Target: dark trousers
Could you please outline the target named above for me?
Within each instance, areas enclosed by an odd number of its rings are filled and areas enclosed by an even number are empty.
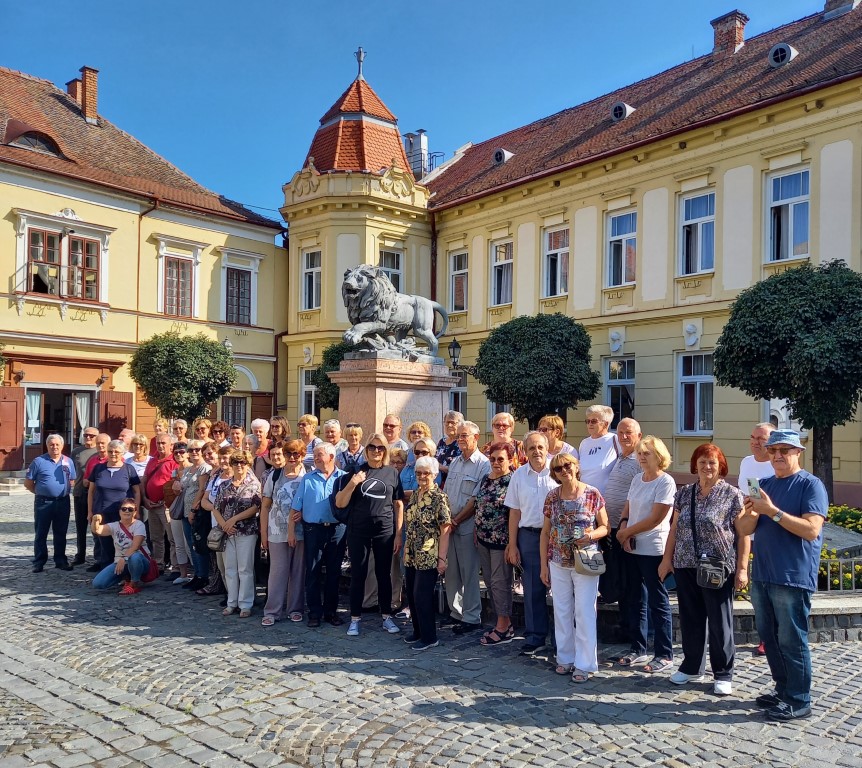
[[[599,542],[606,564],[606,570],[599,578],[599,590],[603,604],[610,604],[620,601],[625,588],[622,554],[622,546],[616,539],[617,529],[611,529],[610,536],[604,538]]]
[[[35,530],[33,567],[43,567],[48,559],[47,536],[52,532],[54,553],[53,558],[56,566],[67,565],[66,546],[67,531],[71,514],[70,500],[68,496],[57,498],[36,495],[34,503],[34,526]]]
[[[103,568],[114,562],[115,551],[113,538],[111,535],[105,536],[98,536],[94,534],[94,561]],[[102,518],[102,524],[105,525],[112,522],[119,522],[119,510],[114,511],[100,512],[94,512],[94,514],[100,514]]]
[[[88,510],[88,498],[86,493],[73,497],[74,514],[76,535],[76,556],[82,560],[86,555],[87,545],[87,534],[89,526],[87,518]]]
[[[434,602],[435,598],[435,588],[438,578],[438,573],[436,569],[430,569],[418,570],[412,567],[405,568],[407,597],[414,633],[423,643],[437,642],[435,610]]]
[[[549,625],[547,602],[547,588],[540,579],[541,563],[539,542],[540,534],[538,530],[518,528],[518,544],[523,572],[522,581],[524,592],[525,640],[527,644],[543,646],[546,641]]]
[[[734,578],[732,574],[720,589],[704,589],[697,585],[697,568],[680,568],[675,570],[683,659],[678,671],[691,675],[703,674],[705,663],[705,644],[708,638],[710,666],[716,680],[732,680],[735,649],[733,619],[733,608]]]
[[[381,613],[388,615],[392,604],[392,590],[390,573],[393,556],[394,531],[376,531],[372,529],[369,533],[348,531],[347,538],[347,547],[349,554],[351,570],[350,593],[350,609],[352,617],[361,618],[370,551],[374,553],[374,570],[377,581],[378,603]]]
[[[662,559],[661,555],[641,555],[625,552],[625,557],[627,580],[632,599],[628,609],[628,622],[631,632],[631,651],[639,656],[647,653],[648,622],[647,613],[648,608],[651,615],[654,638],[654,656],[661,659],[673,659],[672,636],[672,618],[668,594],[664,584],[658,577],[658,567]],[[643,596],[642,587],[645,587],[647,601],[637,599],[638,591]]]
[[[309,618],[316,619],[333,617],[337,612],[341,567],[346,545],[345,526],[341,524],[328,525],[302,522],[305,545],[306,581],[306,601],[309,611]],[[322,573],[324,567],[326,571],[325,578]]]

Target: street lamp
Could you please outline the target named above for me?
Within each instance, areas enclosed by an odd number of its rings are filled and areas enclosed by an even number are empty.
[[[447,348],[452,363],[451,368],[454,370],[463,371],[473,377],[478,379],[477,370],[475,366],[460,366],[460,356],[462,347],[454,336]]]

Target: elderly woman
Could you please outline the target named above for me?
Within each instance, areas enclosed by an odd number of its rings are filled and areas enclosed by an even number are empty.
[[[142,434],[134,434],[130,443],[130,449],[133,455],[126,460],[126,463],[131,465],[135,470],[139,478],[142,482],[148,465],[152,459],[149,453],[149,442],[146,436]]]
[[[218,525],[214,512],[216,500],[219,488],[234,476],[229,461],[235,449],[230,446],[220,446],[214,462],[209,462],[213,468],[207,477],[205,487],[200,502],[202,510],[210,513],[210,522],[211,528]],[[224,560],[222,551],[210,552],[210,576],[209,583],[201,589],[197,590],[197,594],[203,596],[227,593],[224,584]]]
[[[305,580],[304,544],[301,526],[297,526],[295,546],[291,547],[288,542],[288,525],[292,499],[305,471],[302,463],[305,447],[298,439],[271,444],[270,454],[273,470],[267,477],[263,488],[260,519],[261,539],[261,549],[269,551],[270,565],[268,580],[267,599],[261,624],[270,627],[287,612],[292,622],[302,622],[303,615]]]
[[[487,452],[492,470],[482,480],[473,501],[475,508],[475,529],[481,568],[496,621],[495,627],[480,638],[480,645],[487,646],[510,643],[514,637],[514,628],[511,621],[512,609],[512,566],[506,561],[505,550],[509,541],[509,509],[504,503],[516,455],[515,448],[511,442],[503,440],[492,444]]]
[[[175,442],[172,449],[172,455],[176,466],[171,475],[172,481],[165,491],[165,497],[171,534],[170,540],[173,548],[172,557],[176,556],[176,566],[179,574],[171,580],[173,584],[180,586],[190,583],[194,578],[190,574],[191,557],[186,544],[183,522],[185,515],[185,502],[181,479],[186,470],[191,466],[189,458],[187,442]]]
[[[408,457],[408,452],[400,448],[390,449],[390,465],[394,467],[400,474],[404,470],[407,465]]]
[[[91,529],[94,536],[111,539],[114,546],[114,562],[107,565],[93,579],[92,586],[97,589],[106,589],[125,582],[119,594],[123,596],[136,594],[141,591],[143,580],[150,567],[150,557],[145,543],[146,533],[144,523],[137,519],[138,503],[132,498],[124,498],[120,503],[118,511],[119,521],[103,523],[102,516],[98,513],[92,516]]]
[[[291,428],[289,422],[285,417],[279,415],[275,415],[270,418],[269,422],[270,426],[269,431],[269,436],[272,442],[285,441],[291,436]]]
[[[493,417],[491,425],[493,436],[491,441],[482,447],[481,451],[485,456],[490,456],[490,450],[493,445],[500,443],[506,443],[512,445],[514,452],[511,462],[512,470],[526,463],[526,456],[523,449],[523,443],[513,438],[513,432],[515,424],[513,416],[505,411],[497,414]]]
[[[195,439],[206,442],[211,439],[212,422],[206,418],[197,418],[192,425],[192,431]]]
[[[543,433],[547,439],[548,443],[548,456],[552,458],[560,453],[564,453],[572,455],[579,459],[578,450],[563,440],[565,432],[565,424],[562,418],[554,413],[543,417],[539,420],[538,431]]]
[[[136,511],[139,506],[141,497],[140,478],[133,467],[125,463],[123,458],[126,451],[125,443],[121,440],[111,440],[107,447],[107,462],[93,465],[88,478],[88,519],[92,522],[94,515],[100,515],[102,523],[117,523],[120,519],[119,509],[123,500],[129,498],[134,499]],[[101,571],[112,562],[114,549],[111,532],[96,537],[96,564]]]
[[[412,453],[415,458],[412,462],[409,456],[408,456],[406,465],[400,470],[400,479],[404,493],[405,503],[409,500],[410,496],[417,487],[417,483],[415,475],[415,459],[424,456],[434,456],[436,446],[433,440],[429,437],[421,437],[413,444]],[[439,481],[438,477],[435,481]]]
[[[422,421],[415,421],[409,425],[407,433],[407,441],[409,445],[412,445],[421,438],[432,438],[432,434],[430,426],[426,423]]]
[[[584,482],[596,488],[603,493],[616,460],[622,453],[615,434],[608,431],[615,414],[610,407],[602,405],[588,406],[585,412],[585,422],[589,435],[580,442],[579,451],[582,478]]]
[[[434,591],[438,577],[446,573],[451,517],[447,495],[433,482],[440,469],[436,458],[423,456],[417,459],[415,467],[418,487],[407,505],[406,516],[405,562],[407,596],[413,630],[405,639],[415,651],[422,651],[438,645],[435,616]]]
[[[201,589],[208,584],[210,556],[200,554],[194,546],[193,528],[197,514],[203,513],[200,506],[201,484],[212,468],[204,459],[203,450],[206,443],[202,440],[191,440],[187,445],[187,454],[190,464],[179,477],[180,491],[183,498],[183,516],[181,520],[186,548],[194,569],[194,578],[182,588],[193,590]]]
[[[158,437],[163,434],[169,433],[170,429],[169,422],[163,418],[156,418],[153,423],[154,434],[150,441],[149,453],[154,458],[157,456],[158,452],[156,448],[156,442]]]
[[[336,419],[329,419],[323,423],[323,436],[325,441],[335,446],[337,452],[347,448],[347,442],[342,436],[342,429],[340,421]]]
[[[345,428],[346,448],[336,451],[336,466],[341,469],[347,471],[355,471],[361,466],[364,461],[364,453],[362,443],[363,431],[360,425],[356,423],[348,423]]]
[[[255,594],[254,575],[254,557],[259,529],[258,514],[261,504],[261,485],[250,469],[252,458],[249,452],[235,449],[230,458],[230,464],[233,475],[230,481],[223,484],[219,489],[214,506],[214,513],[217,524],[225,533],[226,541],[224,550],[225,580],[228,592],[226,605],[222,615],[229,616],[239,611],[240,618],[250,617]]]
[[[315,468],[313,458],[314,450],[322,441],[315,433],[317,432],[319,423],[318,418],[312,414],[304,414],[299,419],[297,425],[298,438],[302,441],[306,448],[306,455],[303,462],[305,468],[308,473]]]
[[[647,662],[647,612],[649,608],[654,636],[654,658],[642,669],[651,673],[668,671],[673,662],[671,610],[667,590],[657,571],[664,555],[670,527],[671,508],[676,494],[676,483],[665,471],[671,465],[671,456],[665,444],[657,437],[647,435],[641,439],[635,450],[642,472],[633,478],[616,536],[624,550],[627,588],[629,592],[627,625],[632,632],[631,650],[618,661],[622,667]],[[644,586],[647,594],[644,602]]]
[[[184,419],[175,419],[172,426],[172,430],[176,442],[185,442],[190,439],[187,433],[188,431],[188,422]]]
[[[401,631],[391,617],[392,593],[390,575],[393,553],[400,552],[402,541],[403,509],[403,493],[398,473],[389,465],[387,440],[382,433],[374,433],[366,445],[365,462],[356,472],[346,473],[337,479],[333,491],[334,504],[337,509],[347,509],[347,544],[351,567],[350,600],[351,620],[347,635],[359,636],[365,584],[368,568],[369,555],[373,550],[378,590],[378,604],[380,608],[383,628],[392,635]]]
[[[579,557],[579,549],[589,552],[598,552],[597,541],[608,534],[609,529],[604,500],[597,489],[581,481],[579,460],[570,454],[560,453],[551,460],[551,473],[560,485],[549,492],[544,503],[544,521],[540,539],[541,581],[552,589],[554,597],[554,619],[557,650],[556,674],[571,674],[574,682],[584,684],[598,668],[597,657],[596,606],[598,591],[598,576],[580,574],[575,569],[575,558]]]
[[[263,477],[270,468],[271,464],[268,457],[268,453],[271,442],[268,436],[270,427],[269,420],[257,418],[253,420],[250,425],[251,433],[255,440],[254,450],[250,448],[253,458],[253,463],[252,468],[255,475],[262,484]]]
[[[464,422],[464,415],[458,411],[450,410],[443,417],[444,435],[437,443],[436,457],[438,461],[441,476],[440,487],[444,487],[449,467],[454,459],[461,455],[461,451],[458,445],[457,438],[458,427]]]
[[[721,696],[731,694],[734,653],[733,599],[734,588],[741,589],[748,583],[747,569],[750,541],[748,536],[737,537],[734,523],[745,507],[742,491],[724,481],[728,471],[728,463],[721,449],[713,444],[704,444],[696,448],[691,458],[690,471],[698,477],[697,482],[682,487],[676,492],[673,519],[658,573],[663,581],[671,571],[675,574],[684,660],[670,678],[671,683],[680,685],[704,680],[705,644],[708,635],[710,663],[714,679],[714,693]],[[716,589],[699,587],[697,579],[698,562],[702,556],[721,559],[726,565],[724,582]]]
[[[221,448],[230,444],[230,442],[228,438],[229,426],[225,421],[217,421],[212,424],[210,431],[211,439],[217,443]]]

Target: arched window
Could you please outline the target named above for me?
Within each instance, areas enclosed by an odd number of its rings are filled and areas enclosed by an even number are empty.
[[[17,137],[10,145],[26,149],[42,152],[60,157],[61,153],[58,146],[51,138],[44,134],[36,132],[27,132]]]

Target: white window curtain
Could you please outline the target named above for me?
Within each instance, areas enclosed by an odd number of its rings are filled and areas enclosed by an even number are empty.
[[[29,445],[38,444],[41,440],[41,422],[40,418],[41,406],[41,393],[34,391],[28,391],[25,398],[26,418],[26,443]]]
[[[75,414],[78,427],[77,434],[78,443],[83,443],[83,434],[85,429],[89,424],[91,409],[91,393],[75,393],[74,397],[75,401]]]

